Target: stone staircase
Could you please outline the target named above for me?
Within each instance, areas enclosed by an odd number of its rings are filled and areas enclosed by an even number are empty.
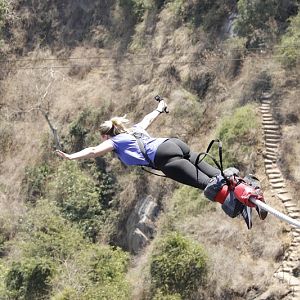
[[[273,117],[271,108],[272,100],[272,95],[265,93],[262,98],[262,103],[260,108],[262,116],[262,123],[265,142],[265,149],[264,158],[265,170],[270,184],[276,196],[276,198],[282,202],[285,208],[286,214],[295,219],[300,219],[300,209],[287,190],[284,178],[277,164],[277,161],[279,157],[279,153],[278,153],[281,140],[280,126],[276,122]],[[285,299],[288,300],[293,300],[300,299],[300,228],[291,227],[291,233],[292,241],[285,255],[281,265],[274,274],[275,278],[287,284],[290,292]]]

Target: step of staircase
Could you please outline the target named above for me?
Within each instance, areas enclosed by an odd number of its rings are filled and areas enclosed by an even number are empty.
[[[278,146],[278,143],[274,143],[266,142],[265,145],[267,148],[278,148],[279,144]]]
[[[291,202],[292,198],[290,194],[286,192],[286,193],[277,194],[276,197],[283,202],[284,202],[284,205],[287,206],[293,206],[295,205],[293,201],[292,200]]]
[[[278,149],[269,149],[271,148],[267,149],[266,150],[263,154],[266,155],[275,156],[277,159],[279,151]]]
[[[262,113],[261,116],[263,120],[266,119],[274,120],[273,116],[271,112],[267,113]]]
[[[278,140],[278,139],[280,140],[281,138],[281,134],[277,131],[272,132],[274,133],[269,133],[265,131],[264,130],[264,135],[265,139],[270,138],[268,139],[273,139]]]
[[[281,176],[281,171],[280,170],[277,166],[275,167],[274,167],[270,169],[267,171],[265,172],[268,174],[280,174]],[[267,163],[269,162],[268,160]]]
[[[285,183],[271,183],[271,186],[276,189],[280,189],[285,187]]]
[[[268,178],[271,179],[280,179],[278,178],[282,179],[282,175],[277,173],[270,173],[269,175],[268,173]]]
[[[275,163],[277,161],[278,157],[275,155],[266,154],[266,158],[270,159]]]
[[[262,124],[265,125],[278,125],[278,123],[277,123],[273,120],[266,120],[262,121]]]
[[[293,200],[294,199],[289,198],[289,196],[285,196],[287,197],[281,200],[285,207],[293,207],[295,204]],[[277,195],[283,195],[284,193],[280,194]]]
[[[275,129],[269,129],[265,128],[264,131],[265,136],[268,135],[277,135],[275,136],[281,135],[277,132],[279,131]]]
[[[272,124],[274,125],[263,125],[264,130],[271,130],[269,129],[274,130],[279,130],[280,128],[280,126],[276,124]]]
[[[294,206],[289,206],[285,205],[289,202],[285,202],[284,205],[288,212],[291,213],[289,212],[294,213],[298,213],[300,212],[300,208],[296,206],[292,205]]]
[[[266,102],[262,103],[263,104],[259,107],[264,108],[272,106],[269,104],[271,103]]]

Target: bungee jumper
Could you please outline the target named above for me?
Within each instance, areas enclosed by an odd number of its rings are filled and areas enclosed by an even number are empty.
[[[103,142],[96,146],[86,148],[76,153],[68,154],[60,150],[56,150],[57,154],[64,159],[75,160],[93,158],[102,156],[110,152],[114,152],[125,165],[149,167],[153,169],[161,171],[166,177],[174,180],[180,183],[200,189],[209,200],[219,202],[226,214],[233,218],[241,214],[247,225],[249,230],[252,226],[252,208],[256,208],[260,219],[264,220],[267,216],[268,212],[257,204],[265,202],[260,187],[258,179],[251,175],[244,178],[239,177],[239,171],[235,168],[229,168],[223,171],[220,141],[219,146],[220,163],[215,167],[202,160],[208,154],[209,150],[203,155],[192,152],[187,144],[178,138],[154,138],[150,136],[146,130],[163,112],[168,113],[166,102],[159,96],[154,97],[158,102],[157,108],[147,115],[138,123],[129,128],[126,127],[129,121],[126,117],[115,117],[101,124],[99,129]],[[253,201],[257,201],[255,205]]]

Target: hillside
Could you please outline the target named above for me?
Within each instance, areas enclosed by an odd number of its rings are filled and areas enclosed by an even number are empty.
[[[223,141],[224,165],[238,167],[243,175],[253,173],[259,177],[268,203],[284,213],[285,207],[270,184],[265,167],[266,154],[261,109],[265,95],[270,95],[272,119],[279,125],[280,141],[276,163],[286,182],[286,187],[298,206],[300,150],[298,146],[300,105],[298,99],[300,87],[299,59],[300,17],[298,11],[299,1],[269,1],[131,0],[75,1],[1,0],[0,5],[2,36],[1,46],[0,157],[0,270],[0,299],[150,299],[161,300],[200,299],[295,299],[288,283],[274,277],[293,241],[290,226],[271,216],[262,222],[254,212],[252,230],[248,230],[241,217],[232,219],[225,215],[220,206],[205,199],[202,192],[161,177],[148,174],[139,168],[126,167],[113,155],[77,162],[62,161],[53,151],[58,147],[69,153],[101,142],[99,125],[109,118],[126,114],[133,124],[156,108],[155,95],[159,94],[166,100],[170,113],[161,115],[148,131],[155,137],[181,137],[194,151],[203,152],[212,139],[219,138]],[[294,277],[299,278],[299,264],[293,268]]]

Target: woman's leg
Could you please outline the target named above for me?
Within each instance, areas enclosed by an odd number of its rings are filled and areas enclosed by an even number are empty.
[[[198,168],[205,174],[210,177],[212,177],[216,176],[220,174],[220,170],[218,168],[214,167],[203,160],[199,163],[198,164]],[[191,152],[190,156],[190,160],[194,165],[196,162],[196,160],[198,156],[198,154],[199,153]]]
[[[183,153],[184,158],[188,159],[191,163],[195,165],[198,154],[199,153],[191,152],[189,147],[187,144],[180,140],[176,138],[175,138],[168,139],[179,146]],[[219,169],[212,166],[203,160],[198,164],[198,169],[209,177],[213,177],[220,174],[220,170]]]
[[[157,152],[155,158],[155,166],[159,169],[168,177],[181,183],[198,188],[203,190],[207,185],[210,179],[210,177],[205,174],[198,169],[192,162],[188,160],[190,151],[188,146],[183,142],[177,139],[169,139],[163,143],[158,147]]]

